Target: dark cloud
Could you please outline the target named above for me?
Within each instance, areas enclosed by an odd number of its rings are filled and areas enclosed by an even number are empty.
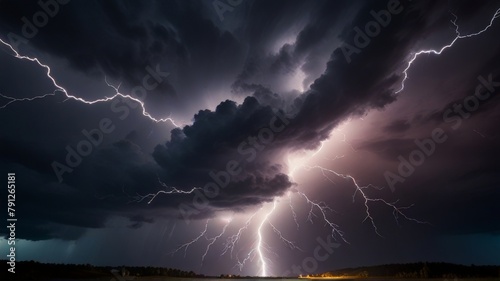
[[[398,133],[403,132],[407,130],[411,127],[411,124],[406,120],[396,120],[384,127],[384,130],[389,133]]]
[[[366,150],[375,153],[380,156],[390,160],[396,160],[399,155],[403,155],[414,149],[415,147],[414,139],[408,139],[390,138],[392,139],[374,140],[366,141],[361,143],[356,146],[357,149],[362,150]]]
[[[240,76],[234,84],[252,94],[241,105],[229,100],[220,103],[215,110],[200,110],[194,117],[192,124],[173,130],[169,141],[155,147],[151,157],[130,140],[122,140],[101,148],[80,168],[81,172],[67,176],[66,183],[88,197],[87,203],[71,204],[72,210],[78,207],[103,213],[101,219],[81,226],[100,227],[107,217],[116,213],[129,217],[125,207],[115,203],[96,203],[95,194],[84,190],[89,185],[101,195],[114,194],[125,199],[135,194],[144,195],[157,192],[163,188],[158,180],[181,190],[190,190],[194,187],[203,187],[214,180],[210,173],[225,172],[228,161],[235,161],[243,171],[232,178],[216,197],[209,200],[209,206],[199,217],[211,216],[218,210],[239,209],[268,202],[281,195],[293,185],[286,173],[286,162],[281,157],[290,150],[315,149],[340,122],[351,116],[357,116],[373,108],[381,109],[395,100],[394,91],[402,78],[394,74],[421,34],[427,33],[425,11],[405,7],[401,15],[393,17],[392,23],[349,63],[340,47],[332,48],[324,73],[312,83],[311,88],[293,99],[259,83],[243,82],[255,73],[270,73],[276,78],[297,70],[308,55],[314,53],[323,38],[332,36],[340,15],[347,9],[346,3],[320,2],[312,6],[309,13],[303,14],[304,3],[291,4],[275,3],[271,4],[257,1],[250,9],[251,14],[258,13],[259,17],[251,17],[244,29],[244,35],[252,47]],[[98,17],[89,25],[74,19],[80,3],[71,3],[65,12],[38,37],[32,43],[34,47],[53,52],[69,61],[73,67],[85,72],[98,69],[111,76],[125,79],[130,84],[137,82],[141,68],[161,58],[180,62],[180,73],[189,69],[181,64],[193,62],[200,67],[188,77],[197,81],[197,73],[210,73],[208,67],[217,61],[220,69],[231,69],[231,50],[238,54],[239,47],[231,33],[221,31],[203,16],[199,8],[187,2],[169,1],[142,5],[113,2],[103,3],[94,2],[83,10]],[[370,11],[386,8],[385,0],[362,5],[352,21],[343,27],[342,41],[350,43],[354,35],[350,30],[356,26],[364,26],[371,18]],[[262,149],[251,146],[249,137],[258,137],[260,130],[269,126],[278,113],[288,119],[284,130],[272,135],[273,140]],[[157,197],[151,207],[170,209],[169,215],[175,216],[181,204],[193,205],[193,195]],[[276,54],[267,56],[274,38],[281,32],[292,32],[291,36],[296,38],[294,44],[285,43]],[[283,23],[296,21],[298,14],[307,22],[296,32]],[[71,18],[71,26],[82,31],[78,33],[61,31],[59,26]],[[162,13],[163,22],[158,20],[156,12],[152,18],[146,16],[155,8]],[[275,10],[288,10],[283,19],[277,20]],[[60,44],[55,37],[67,36],[67,40]],[[258,58],[256,66],[252,62],[254,57]],[[392,50],[385,46],[399,46]],[[5,22],[16,22],[13,17]],[[79,177],[88,172],[91,176]],[[18,5],[18,15],[23,9]],[[265,61],[264,68],[258,64]]]
[[[241,47],[232,34],[219,30],[211,21],[204,18],[200,9],[191,3],[175,1],[163,1],[138,4],[110,1],[103,3],[96,1],[87,2],[79,1],[72,1],[65,5],[60,5],[59,12],[42,27],[24,44],[19,45],[22,50],[29,46],[62,59],[72,68],[102,81],[106,77],[117,84],[121,83],[121,91],[128,94],[135,86],[142,85],[147,66],[169,72],[170,76],[148,93],[146,101],[149,111],[165,117],[174,112],[181,116],[182,111],[179,106],[185,105],[184,110],[192,110],[186,103],[191,99],[197,98],[203,88],[213,87],[210,82],[232,74],[241,54]],[[15,1],[4,1],[2,11],[10,11],[2,16],[1,30],[3,34],[13,33],[23,38],[23,16],[32,22],[32,16],[41,8],[36,5],[28,5]],[[218,72],[210,71],[215,63],[221,66]],[[192,79],[196,79],[199,83],[191,84]]]

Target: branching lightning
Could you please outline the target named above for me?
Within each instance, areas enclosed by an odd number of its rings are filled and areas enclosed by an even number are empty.
[[[193,187],[192,189],[187,191],[178,189],[177,188],[172,186],[168,186],[158,178],[158,180],[161,186],[165,188],[165,190],[161,190],[155,193],[151,193],[146,195],[141,195],[137,193],[133,196],[128,196],[132,198],[130,202],[134,202],[139,203],[143,201],[147,200],[147,204],[150,204],[158,195],[163,194],[168,194],[166,195],[175,194],[191,194],[196,190],[201,190],[201,188],[197,187]]]
[[[317,217],[317,216],[314,212],[314,208],[318,209],[321,214],[321,216],[327,226],[328,225],[331,229],[331,233],[332,237],[336,239],[338,235],[344,242],[348,243],[346,239],[344,238],[344,234],[343,232],[339,230],[339,226],[332,222],[330,220],[327,215],[327,212],[333,210],[323,202],[315,202],[309,199],[307,195],[302,192],[298,193],[303,196],[311,207],[307,218],[312,224],[313,222],[313,217]]]
[[[70,99],[78,101],[89,105],[97,103],[112,101],[114,99],[119,97],[131,100],[137,102],[141,107],[142,111],[142,115],[157,123],[167,121],[171,122],[174,126],[179,127],[173,119],[169,117],[165,118],[159,119],[153,117],[146,111],[145,104],[139,99],[127,94],[123,94],[119,92],[119,87],[115,87],[110,84],[106,81],[107,85],[111,87],[115,90],[115,94],[112,96],[94,100],[86,100],[82,98],[74,96],[68,93],[68,91],[56,82],[56,79],[52,76],[51,72],[51,68],[47,65],[42,63],[38,58],[32,58],[27,56],[21,55],[8,43],[0,39],[0,43],[6,46],[14,53],[16,58],[33,62],[37,64],[46,70],[46,75],[52,82],[52,83],[56,89],[53,93],[49,93],[44,95],[28,98],[20,98],[20,99],[4,95],[0,95],[4,98],[8,100],[7,104],[3,105],[0,109],[4,108],[10,104],[14,103],[14,102],[31,101],[38,99],[42,99],[50,96],[54,96],[58,91],[66,96],[66,99]]]
[[[494,22],[500,15],[500,8],[495,11],[493,16],[490,20],[488,25],[481,30],[477,32],[465,35],[461,35],[459,31],[459,27],[456,22],[458,17],[453,13],[454,19],[450,21],[455,27],[455,31],[456,35],[454,39],[448,44],[444,46],[437,50],[432,49],[426,50],[421,50],[413,54],[407,64],[406,68],[403,70],[404,76],[403,80],[402,80],[400,89],[394,93],[399,93],[405,89],[405,83],[408,78],[408,72],[411,67],[413,63],[420,55],[425,54],[430,54],[439,55],[447,49],[452,47],[458,40],[469,38],[477,36],[485,32],[492,26]]]
[[[290,210],[292,214],[293,219],[297,227],[297,230],[299,230],[300,226],[297,219],[297,212],[296,214],[295,209],[292,202],[292,196],[291,192],[288,192],[288,199]]]
[[[202,264],[211,246],[225,233],[226,229],[231,222],[232,220],[231,218],[224,226],[220,234],[212,238],[206,239],[211,242],[208,244],[204,253],[202,257]]]
[[[272,228],[273,230],[279,237],[284,243],[287,246],[291,249],[293,250],[296,249],[300,251],[302,251],[303,250],[299,247],[293,242],[287,239],[282,235],[281,231],[279,231],[270,221],[269,224]]]
[[[33,62],[45,70],[45,74],[55,87],[54,92],[32,97],[14,98],[0,93],[0,97],[7,101],[0,109],[3,109],[16,102],[27,102],[54,96],[58,93],[63,94],[66,98],[90,105],[103,102],[108,102],[116,98],[124,98],[138,103],[141,107],[143,116],[155,122],[171,122],[174,126],[179,127],[171,117],[160,119],[154,118],[146,110],[144,102],[130,95],[121,93],[120,86],[111,85],[105,78],[105,83],[115,91],[113,96],[92,100],[88,100],[69,94],[67,90],[58,84],[51,72],[51,68],[38,59],[19,54],[10,44],[0,39],[0,43],[8,47],[17,59]],[[371,203],[379,203],[391,209],[396,222],[400,217],[418,223],[427,223],[410,217],[403,212],[411,206],[398,207],[397,202],[389,202],[383,199],[369,197],[365,191],[370,188],[379,188],[371,184],[361,186],[353,176],[336,172],[318,165],[308,166],[304,164],[323,149],[323,142],[320,147],[307,158],[301,159],[301,165],[289,165],[289,176],[292,177],[293,173],[300,167],[309,170],[318,169],[326,179],[335,184],[332,177],[335,177],[349,181],[355,188],[352,198],[354,203],[357,194],[363,198],[366,216],[363,221],[370,221],[376,234],[380,235],[370,208]],[[271,252],[270,247],[266,244],[263,231],[266,226],[270,226],[283,243],[291,249],[302,250],[295,243],[285,238],[281,231],[276,228],[270,219],[278,204],[277,199],[272,202],[272,208],[261,217],[256,233],[257,238],[243,260],[239,260],[238,253],[234,254],[237,260],[236,266],[241,270],[248,261],[252,261],[257,257],[260,268],[259,274],[263,276],[269,276],[269,260],[264,252]],[[409,59],[403,71],[403,77],[400,88],[394,93],[399,93],[403,91],[413,63],[420,55],[427,54],[439,55],[447,49],[452,47],[458,40],[474,37],[486,32],[500,15],[500,8],[495,12],[488,25],[478,32],[465,35],[460,34],[456,16],[451,22],[455,27],[456,36],[450,43],[438,49],[421,50],[415,53],[409,54]],[[310,208],[308,213],[307,220],[313,223],[314,217],[321,219],[331,230],[331,234],[335,239],[339,238],[348,243],[340,227],[331,220],[327,214],[333,210],[326,203],[313,201],[302,191],[296,193],[303,197]],[[198,236],[188,242],[181,245],[171,252],[172,256],[182,250],[185,258],[190,246],[204,240],[209,241],[201,258],[202,265],[212,246],[224,236],[233,219],[229,219],[224,225],[220,233],[210,238],[206,237],[210,221],[206,221],[203,229]],[[250,228],[253,220],[263,212],[263,207],[250,216],[235,234],[228,237],[223,244],[222,256],[229,252],[232,259],[233,253],[244,232]],[[159,183],[164,189],[157,192],[144,195],[137,194],[131,197],[131,202],[146,202],[150,204],[159,195],[190,194],[201,188],[195,187],[188,191],[165,185],[159,178]],[[288,193],[288,203],[294,222],[299,230],[299,224],[295,210],[292,203],[292,194]],[[353,151],[356,151],[343,134],[343,142],[349,145]],[[337,155],[333,160],[345,157]],[[168,236],[172,236],[175,225]]]
[[[261,267],[261,272],[260,276],[268,276],[267,269],[267,263],[266,258],[263,253],[264,247],[263,237],[262,233],[262,229],[264,225],[268,220],[271,214],[272,214],[276,207],[276,200],[274,200],[273,205],[273,206],[270,212],[268,212],[262,220],[258,228],[257,233],[258,233],[257,250]]]
[[[236,255],[237,262],[235,266],[239,267],[240,271],[241,271],[247,262],[253,260],[256,256],[259,260],[261,269],[260,276],[268,276],[267,264],[268,260],[265,256],[265,252],[273,253],[268,245],[265,243],[262,231],[266,225],[270,225],[273,230],[286,245],[292,249],[301,250],[295,243],[285,238],[282,234],[269,220],[270,217],[275,210],[277,205],[276,199],[273,203],[271,210],[268,211],[260,222],[257,231],[257,240],[252,247],[250,251],[246,254],[244,259],[241,262],[237,254]],[[204,238],[209,241],[201,258],[201,264],[203,267],[203,263],[211,248],[226,232],[227,228],[233,220],[233,218],[229,218],[226,222],[219,234],[211,238],[206,237],[210,220],[206,221],[204,228],[197,237],[181,245],[171,252],[169,254],[175,254],[183,249],[185,257],[189,247]],[[221,256],[229,252],[232,258],[235,247],[245,230],[247,230],[255,216],[257,216],[264,209],[262,207],[250,216],[246,221],[243,226],[239,228],[236,234],[229,236],[223,244],[224,247],[222,251]]]
[[[371,198],[365,194],[365,189],[371,188],[380,189],[380,188],[371,184],[366,185],[362,186],[357,182],[355,178],[350,175],[342,174],[326,168],[317,165],[315,166],[305,166],[305,168],[309,170],[314,169],[319,169],[324,176],[330,181],[334,183],[326,174],[329,173],[341,178],[351,181],[355,188],[352,198],[354,203],[356,194],[360,194],[364,201],[366,216],[363,221],[369,220],[378,236],[382,236],[379,232],[374,219],[370,211],[369,202],[378,202],[383,204],[392,209],[394,217],[397,222],[400,215],[407,220],[422,224],[427,224],[427,222],[422,221],[409,217],[402,211],[411,207],[414,205],[400,207],[396,206],[397,201],[395,202],[389,202],[383,199],[379,198]],[[322,213],[324,216],[324,212],[322,209]],[[309,203],[310,200],[306,197]],[[316,207],[321,208],[321,205]],[[332,229],[334,229],[331,224]],[[304,194],[301,195],[305,196]]]
[[[8,102],[2,106],[1,105],[0,109],[4,109],[5,108],[11,104],[15,102],[31,101],[39,99],[42,99],[50,96],[54,96],[56,95],[55,92],[54,93],[50,93],[43,95],[32,97],[19,98],[15,98],[3,95],[4,94],[0,94],[0,98],[1,97],[8,100]]]

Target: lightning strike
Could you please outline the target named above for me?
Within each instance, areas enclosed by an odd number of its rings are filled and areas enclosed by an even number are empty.
[[[14,57],[21,60],[25,60],[33,62],[37,64],[46,70],[46,76],[52,83],[56,89],[53,93],[50,93],[30,98],[23,98],[19,99],[4,95],[0,95],[4,98],[10,100],[7,104],[1,107],[0,108],[1,109],[5,108],[6,106],[15,102],[30,101],[38,99],[42,99],[50,96],[54,96],[57,91],[65,95],[67,100],[69,99],[91,105],[96,103],[107,102],[119,97],[131,100],[137,102],[141,107],[142,111],[142,115],[157,123],[161,122],[165,122],[169,121],[171,123],[176,127],[181,127],[170,117],[158,119],[153,117],[147,112],[145,108],[145,104],[139,99],[127,94],[123,94],[119,92],[119,88],[113,86],[106,81],[107,85],[115,89],[115,94],[112,96],[94,100],[86,100],[82,98],[74,96],[68,93],[68,91],[56,82],[56,79],[52,75],[51,68],[47,65],[42,63],[38,58],[34,58],[27,56],[22,55],[17,52],[14,47],[8,43],[0,39],[0,43],[7,47],[14,53]]]
[[[417,58],[419,56],[423,54],[429,54],[440,55],[442,52],[451,47],[459,40],[469,38],[480,35],[488,30],[492,26],[494,22],[500,15],[500,8],[495,11],[495,12],[488,25],[481,30],[477,32],[465,35],[461,35],[459,31],[459,27],[456,23],[457,19],[457,15],[451,14],[456,18],[450,22],[455,26],[455,31],[456,35],[454,39],[448,44],[442,47],[438,50],[431,49],[427,50],[422,50],[417,52],[413,54],[411,58],[408,62],[406,67],[403,72],[404,73],[404,77],[401,83],[400,89],[395,92],[397,94],[404,90],[405,86],[405,82],[408,78],[408,72],[411,67],[413,63]]]
[[[317,208],[320,212],[324,221],[331,229],[331,234],[334,239],[338,239],[336,238],[339,237],[345,242],[348,243],[348,242],[344,237],[344,233],[340,230],[338,225],[330,221],[327,216],[327,211],[333,210],[329,207],[323,202],[315,202],[309,199],[307,195],[302,192],[299,192],[300,196],[301,194],[311,206],[308,216],[308,222],[309,220],[312,224],[313,223],[312,216],[317,217],[317,216],[314,212],[314,208]]]
[[[486,138],[486,136],[482,133],[475,129],[473,129],[473,132],[477,133],[477,134],[483,138]]]
[[[299,230],[300,226],[297,219],[297,215],[293,206],[292,200],[292,196],[291,192],[288,192],[288,199],[289,205],[293,218],[294,221],[297,227],[297,230]]]
[[[56,95],[55,92],[54,93],[50,93],[43,95],[32,97],[19,98],[15,98],[1,94],[0,93],[0,97],[1,97],[8,100],[8,102],[2,106],[1,105],[0,109],[4,109],[5,108],[11,104],[15,102],[31,101],[39,99],[42,99],[50,96],[54,96]]]
[[[273,201],[273,206],[271,210],[265,216],[261,222],[259,226],[257,231],[258,235],[257,247],[256,247],[261,267],[261,274],[259,274],[263,277],[268,276],[267,269],[267,263],[263,253],[264,244],[263,240],[262,229],[264,225],[268,220],[270,216],[274,211],[276,207],[276,201],[277,200]]]
[[[190,246],[195,243],[200,239],[205,236],[207,231],[208,227],[209,220],[207,220],[205,224],[204,230],[198,236],[192,240],[188,242],[183,244],[173,251],[169,253],[172,254],[172,255],[184,248],[184,257],[186,257],[187,251],[189,247]]]
[[[46,71],[46,75],[56,89],[54,92],[33,97],[16,98],[1,94],[0,97],[7,100],[6,104],[0,107],[1,110],[16,102],[23,102],[41,99],[61,93],[68,99],[91,105],[96,103],[107,102],[120,97],[136,102],[141,106],[142,115],[155,122],[171,122],[174,126],[179,127],[173,119],[169,117],[160,119],[155,118],[146,111],[145,105],[141,100],[120,92],[120,85],[114,86],[105,79],[105,83],[115,91],[114,95],[94,100],[88,100],[69,94],[67,90],[58,84],[51,72],[51,68],[38,59],[19,54],[10,44],[0,39],[0,43],[6,46],[14,53],[16,58],[29,61],[37,64]],[[396,206],[397,202],[389,202],[383,199],[370,197],[364,192],[369,188],[380,189],[372,184],[361,186],[353,176],[346,174],[342,174],[320,166],[312,166],[300,165],[307,170],[318,169],[326,179],[333,183],[332,175],[352,182],[355,189],[352,197],[354,203],[356,195],[360,195],[364,201],[366,216],[363,222],[369,220],[376,234],[381,236],[370,210],[370,203],[380,203],[390,208],[396,221],[401,217],[417,223],[427,223],[409,217],[403,212],[413,206]],[[263,252],[269,250],[265,243],[263,235],[263,227],[268,223],[283,242],[291,249],[302,250],[291,241],[285,238],[282,234],[269,220],[277,206],[277,200],[274,200],[272,208],[265,215],[260,222],[257,231],[257,240],[255,246],[248,253],[243,261],[238,260],[237,265],[241,270],[247,261],[251,261],[257,256],[261,268],[260,276],[269,276],[267,259]],[[486,32],[500,15],[500,8],[495,12],[488,25],[478,32],[465,35],[460,34],[456,16],[451,22],[455,27],[456,36],[450,43],[438,49],[421,50],[411,55],[403,72],[404,76],[401,83],[401,87],[394,93],[399,93],[404,90],[406,81],[409,77],[408,73],[414,61],[422,54],[430,54],[439,55],[447,49],[452,47],[458,40],[474,37]],[[298,194],[302,196],[310,206],[307,220],[313,223],[313,217],[318,217],[315,211],[319,211],[320,217],[331,230],[332,238],[340,237],[344,242],[348,243],[338,225],[333,222],[328,218],[327,213],[333,210],[323,202],[316,202],[310,199],[305,193],[298,191]],[[188,242],[181,245],[170,254],[175,254],[183,249],[185,258],[188,248],[204,237],[209,242],[201,258],[202,264],[211,248],[226,232],[227,228],[233,220],[229,218],[219,234],[211,238],[206,238],[210,219],[206,221],[204,228],[198,236]],[[158,178],[160,185],[166,189],[146,195],[137,194],[133,197],[133,202],[141,202],[145,201],[149,204],[160,194],[170,195],[175,194],[190,194],[199,189],[195,187],[187,191],[166,185]],[[229,251],[232,259],[235,247],[240,240],[243,232],[247,230],[255,216],[263,209],[261,208],[246,220],[245,224],[233,235],[227,238],[221,256]],[[291,194],[288,193],[290,209],[298,230],[299,225],[292,201]],[[323,149],[323,142],[320,147],[309,156],[307,160],[318,154]],[[357,150],[347,141],[344,133],[341,141],[349,145],[353,151]],[[289,176],[291,177],[299,166],[291,165]],[[171,237],[176,225],[174,225],[169,235]],[[334,160],[344,157],[338,155]]]
[[[346,156],[344,155],[337,155],[333,158],[329,158],[325,157],[322,157],[327,160],[333,161],[344,158]]]
[[[202,266],[204,261],[204,260],[209,251],[211,246],[225,233],[226,229],[231,223],[232,219],[230,219],[224,226],[220,234],[212,238],[206,240],[210,241],[210,242],[207,246],[205,251],[202,257]]]
[[[344,179],[349,180],[354,184],[355,190],[352,197],[354,203],[356,194],[360,194],[364,200],[366,216],[363,222],[369,220],[373,227],[376,234],[383,237],[379,232],[374,219],[370,211],[369,202],[378,202],[383,204],[392,209],[394,217],[398,223],[399,216],[401,216],[407,220],[415,222],[421,224],[428,224],[427,222],[421,221],[407,216],[403,211],[412,207],[414,205],[400,207],[396,206],[397,202],[389,202],[383,199],[379,198],[371,198],[366,195],[365,190],[369,188],[382,189],[378,187],[370,184],[363,186],[360,185],[355,178],[350,175],[344,174],[339,173],[329,169],[319,166],[306,166],[307,169],[319,169],[324,176],[326,173],[330,173],[336,176]],[[332,183],[331,179],[327,177]],[[309,199],[306,200],[310,201]]]
[[[284,243],[286,245],[291,249],[296,249],[300,251],[302,251],[302,249],[296,245],[295,244],[295,243],[287,239],[282,235],[281,231],[279,231],[270,221],[269,224],[272,228],[273,230],[279,237]]]
[[[338,132],[343,135],[343,139],[340,141],[343,142],[349,146],[352,150],[353,152],[357,152],[357,151],[353,146],[347,139],[347,137],[345,133],[342,133]],[[335,159],[342,158],[343,156],[340,157],[338,156],[337,155]]]
[[[241,272],[247,261],[253,261],[254,256],[255,258],[255,253],[256,249],[254,247],[247,255],[243,261],[239,261],[239,258],[236,266],[238,266]]]
[[[170,240],[173,234],[176,227],[177,223],[174,223],[174,224],[169,234],[168,239],[169,240]]]

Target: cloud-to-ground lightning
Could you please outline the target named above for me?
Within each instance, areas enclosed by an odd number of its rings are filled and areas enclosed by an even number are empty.
[[[241,261],[237,257],[237,265],[235,266],[238,266],[240,271],[242,271],[243,268],[247,262],[248,260],[253,261],[253,259],[255,255],[256,249],[254,248],[252,248],[247,254],[245,258]]]
[[[364,200],[365,210],[366,216],[364,221],[369,220],[378,236],[382,236],[379,232],[374,219],[370,211],[369,202],[378,202],[383,204],[392,209],[394,216],[397,222],[400,215],[401,216],[406,219],[418,223],[425,224],[428,222],[421,221],[407,216],[402,210],[404,210],[412,207],[412,205],[400,207],[396,205],[397,201],[395,202],[389,202],[383,199],[379,198],[372,198],[366,195],[365,190],[369,188],[381,189],[371,184],[363,186],[358,183],[355,178],[350,175],[338,173],[330,169],[325,168],[321,166],[315,165],[317,166],[305,166],[306,169],[319,169],[324,176],[330,181],[334,183],[330,178],[326,176],[326,173],[330,173],[338,177],[351,181],[355,188],[352,198],[354,203],[356,194],[360,194]],[[322,206],[318,206],[319,209]],[[322,211],[322,212],[324,216],[324,212]],[[310,201],[309,199],[306,200]]]
[[[292,214],[293,219],[297,227],[297,230],[299,230],[300,226],[297,219],[297,214],[293,205],[292,198],[292,193],[290,192],[288,192],[288,199],[290,210]]]
[[[0,39],[0,43],[9,48],[16,58],[32,62],[45,69],[46,75],[56,89],[54,92],[32,97],[16,98],[1,94],[1,98],[6,100],[5,104],[0,107],[2,109],[16,102],[27,102],[54,96],[59,93],[63,94],[66,98],[90,105],[97,103],[110,101],[116,98],[124,98],[138,103],[141,107],[143,116],[155,122],[171,122],[174,126],[179,127],[172,118],[156,119],[147,112],[143,101],[130,95],[120,93],[120,85],[114,86],[105,79],[106,84],[114,90],[114,95],[94,100],[88,100],[72,95],[68,91],[58,84],[51,72],[51,68],[38,59],[19,54],[10,44]],[[355,188],[352,198],[354,202],[356,195],[363,197],[366,216],[364,221],[369,220],[376,233],[381,236],[370,209],[371,203],[380,203],[391,209],[396,220],[400,217],[418,223],[427,223],[422,221],[408,217],[403,211],[412,206],[398,207],[397,202],[389,202],[383,199],[370,197],[365,193],[368,188],[378,188],[371,184],[361,186],[353,176],[336,172],[318,165],[310,166],[303,164],[299,166],[290,164],[289,176],[292,177],[293,173],[300,167],[310,170],[316,169],[320,171],[324,177],[334,184],[333,177],[349,181]],[[241,270],[247,261],[257,258],[260,267],[259,274],[264,277],[269,275],[268,259],[264,253],[270,250],[265,242],[264,233],[264,228],[269,225],[282,241],[290,248],[300,250],[298,246],[284,237],[281,231],[276,228],[269,220],[276,209],[278,203],[276,198],[272,203],[272,208],[265,213],[260,219],[256,233],[257,239],[241,263],[236,253],[237,264]],[[487,31],[500,15],[500,9],[497,9],[486,27],[477,32],[464,35],[460,34],[457,17],[451,21],[455,28],[456,37],[450,42],[439,49],[422,50],[408,55],[408,60],[406,66],[402,72],[403,76],[400,87],[395,93],[399,93],[403,91],[413,63],[420,55],[427,54],[439,55],[460,40],[477,36]],[[302,190],[296,193],[303,197],[310,208],[307,219],[313,223],[313,217],[319,217],[331,230],[331,235],[348,243],[338,225],[329,218],[328,214],[332,209],[324,203],[311,200]],[[201,258],[202,264],[211,248],[216,242],[222,240],[232,220],[226,222],[219,234],[211,238],[207,238],[207,231],[211,220],[207,220],[201,233],[193,239],[179,246],[171,253],[175,254],[183,249],[185,257],[189,247],[204,240],[209,241]],[[194,187],[189,190],[183,190],[167,185],[158,179],[159,183],[165,189],[154,193],[132,196],[133,202],[145,202],[149,204],[160,195],[189,194],[200,188]],[[236,233],[225,239],[224,248],[221,255],[225,254],[229,251],[232,259],[234,250],[244,231],[248,230],[252,221],[264,210],[261,208],[249,217]],[[292,202],[292,194],[288,193],[289,199],[288,203],[295,223],[299,229],[299,223]],[[310,155],[309,160],[323,149],[323,142],[320,147]],[[356,151],[343,134],[343,142],[349,145],[353,151]],[[301,163],[307,163],[306,159],[301,159]],[[172,236],[175,225],[168,236]],[[334,160],[345,156],[337,156]]]
[[[69,94],[67,90],[57,83],[56,79],[52,75],[51,68],[47,65],[41,62],[38,58],[34,58],[27,56],[21,55],[13,46],[1,39],[0,38],[0,43],[7,47],[14,53],[14,57],[21,60],[25,60],[30,61],[35,63],[46,70],[46,75],[56,89],[53,93],[49,93],[47,94],[29,98],[16,98],[4,95],[0,95],[9,101],[4,105],[0,109],[6,107],[6,106],[15,102],[30,101],[37,99],[47,98],[45,97],[54,96],[58,92],[64,94],[66,97],[66,99],[70,99],[87,104],[91,105],[92,104],[111,101],[114,99],[119,97],[131,100],[138,103],[141,107],[142,111],[142,115],[157,123],[170,121],[174,126],[179,127],[175,121],[175,120],[170,117],[157,119],[150,115],[146,110],[144,102],[139,99],[128,94],[124,94],[119,92],[119,87],[115,87],[107,83],[107,85],[112,87],[115,91],[115,94],[113,96],[92,100],[86,100],[82,98]]]
[[[202,265],[205,258],[209,251],[211,246],[220,238],[224,235],[225,232],[230,223],[231,223],[232,219],[230,219],[223,227],[222,231],[217,235],[212,238],[208,238],[207,240],[211,242],[208,244],[204,253],[202,256]]]
[[[458,40],[474,37],[479,35],[485,32],[492,26],[494,22],[500,15],[500,7],[495,12],[493,16],[490,20],[488,25],[481,30],[477,32],[465,35],[461,35],[459,31],[459,27],[456,22],[457,20],[457,16],[453,14],[454,18],[455,19],[450,22],[455,26],[455,30],[456,36],[449,44],[445,45],[439,49],[435,49],[421,50],[413,54],[408,62],[406,67],[403,71],[404,76],[401,83],[401,87],[394,93],[399,93],[405,89],[405,83],[408,78],[408,73],[413,63],[420,55],[425,54],[430,54],[439,55],[447,49],[452,47]]]
[[[271,214],[272,214],[276,207],[276,200],[274,200],[272,209],[265,216],[262,220],[257,230],[258,237],[257,246],[257,252],[258,254],[261,267],[261,271],[260,276],[264,276],[262,277],[268,276],[267,269],[267,262],[263,252],[265,247],[264,245],[265,243],[263,240],[262,229],[264,225],[268,220]]]
[[[327,215],[327,211],[332,210],[331,208],[322,202],[315,202],[309,199],[307,195],[302,192],[298,192],[299,194],[305,198],[307,202],[311,207],[308,214],[308,219],[312,224],[313,222],[312,216],[316,216],[313,209],[318,209],[321,214],[321,216],[324,221],[331,229],[331,233],[332,237],[336,239],[338,237],[340,237],[343,241],[347,243],[347,241],[344,237],[344,233],[339,229],[339,226],[331,221],[330,220]]]

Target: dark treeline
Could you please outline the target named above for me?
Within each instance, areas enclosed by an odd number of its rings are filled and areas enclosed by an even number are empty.
[[[145,267],[123,266],[112,267],[110,266],[96,266],[88,264],[50,264],[33,261],[20,261],[16,262],[15,273],[7,272],[8,265],[6,260],[0,260],[2,273],[3,275],[8,274],[7,280],[38,280],[64,278],[107,278],[108,281],[113,277],[119,277],[123,280],[132,279],[125,277],[140,276],[190,277],[204,277],[203,275],[199,275],[191,271],[185,271],[177,269],[160,267]]]
[[[500,277],[500,266],[484,265],[479,266],[473,265],[463,265],[439,262],[422,262],[418,263],[394,264],[353,268],[349,268],[330,271],[322,274],[314,275],[326,277],[335,276],[348,276],[371,277],[387,277],[410,278],[480,278],[496,278]]]

